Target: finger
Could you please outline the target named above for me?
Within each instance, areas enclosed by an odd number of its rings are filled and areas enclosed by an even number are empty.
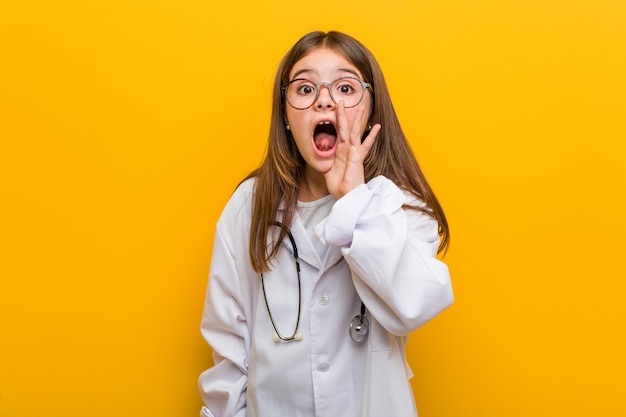
[[[358,147],[361,143],[361,138],[362,136],[361,129],[364,123],[365,110],[365,106],[359,106],[356,111],[354,118],[352,122],[350,140],[351,144]]]
[[[362,154],[363,158],[368,154],[376,139],[379,133],[382,128],[381,124],[375,124],[370,131],[363,141],[361,145]]]
[[[337,126],[338,142],[344,142],[349,141],[349,128],[346,115],[345,108],[345,104],[343,100],[340,100],[337,106]]]

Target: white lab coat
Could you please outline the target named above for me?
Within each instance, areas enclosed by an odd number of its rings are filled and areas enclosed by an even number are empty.
[[[405,345],[408,334],[434,317],[451,304],[453,299],[448,269],[436,256],[439,241],[437,221],[422,213],[401,208],[403,204],[422,204],[384,177],[378,177],[353,190],[335,203],[329,216],[314,228],[317,235],[329,248],[325,258],[320,259],[297,214],[290,229],[296,242],[300,258],[302,302],[299,327],[304,340],[288,342],[276,342],[261,288],[260,276],[252,270],[248,252],[254,179],[242,183],[228,202],[217,224],[210,276],[201,329],[203,335],[213,349],[215,366],[200,374],[199,386],[205,404],[200,415],[210,417],[413,417],[417,415],[409,380],[412,375],[405,358]],[[296,323],[298,308],[298,282],[291,246],[286,238],[273,264],[273,271],[264,274],[268,302],[278,329],[284,335],[291,335]],[[361,300],[365,303],[370,324],[368,341],[360,344],[350,340],[348,329],[351,319],[360,312]]]

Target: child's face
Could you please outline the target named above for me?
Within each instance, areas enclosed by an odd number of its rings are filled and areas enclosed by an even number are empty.
[[[322,86],[317,98],[311,107],[301,110],[293,108],[290,104],[286,103],[286,118],[298,149],[307,165],[306,173],[311,174],[311,170],[323,174],[333,166],[337,142],[337,115],[338,104],[331,99],[329,88]],[[314,50],[299,60],[291,70],[289,80],[304,78],[318,84],[323,82],[330,83],[342,77],[354,77],[362,80],[362,74],[342,55],[330,49],[323,47]],[[345,109],[346,121],[351,132],[353,123],[360,123],[360,136],[364,134],[370,113],[371,101],[370,91],[366,88],[361,102],[357,106]],[[365,115],[361,120],[355,121],[355,115],[359,106],[365,107]],[[336,90],[343,87],[335,85],[335,98],[339,101],[340,91]]]

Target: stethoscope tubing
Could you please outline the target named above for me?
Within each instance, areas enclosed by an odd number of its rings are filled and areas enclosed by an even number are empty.
[[[295,260],[298,284],[298,311],[297,318],[294,330],[291,336],[285,336],[280,333],[273,318],[269,304],[265,287],[263,273],[260,274],[261,278],[262,290],[269,318],[273,327],[275,332],[274,337],[275,341],[282,341],[289,342],[303,339],[303,334],[298,332],[300,322],[302,299],[301,282],[299,258],[296,243],[292,233],[283,223],[276,221],[271,221],[270,225],[276,226],[286,231],[288,237],[292,246],[293,256]],[[367,339],[369,332],[369,322],[365,314],[366,309],[365,304],[361,302],[360,314],[356,315],[349,324],[349,334],[351,339],[357,343],[362,343]]]
[[[298,313],[295,328],[293,334],[290,336],[283,336],[279,331],[276,325],[270,310],[265,287],[263,274],[261,272],[261,279],[263,294],[269,317],[272,325],[275,331],[275,335],[280,340],[288,342],[295,340],[301,340],[302,338],[298,331],[301,313],[301,303],[302,301],[301,286],[300,267],[297,246],[294,238],[290,230],[287,229],[281,222],[273,221],[270,224],[286,230],[288,236],[291,243],[296,266],[298,285]]]

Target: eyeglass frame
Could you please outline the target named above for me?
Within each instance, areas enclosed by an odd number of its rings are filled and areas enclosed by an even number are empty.
[[[365,91],[369,88],[371,92],[373,92],[373,88],[371,84],[364,81],[356,77],[346,76],[335,79],[331,82],[323,82],[317,83],[306,78],[296,78],[290,81],[285,85],[281,87],[282,94],[288,104],[293,108],[297,110],[305,110],[311,108],[315,103],[318,100],[322,87],[328,87],[329,95],[334,104],[338,104],[333,95],[331,87],[337,81],[345,79],[352,79],[360,82],[363,88],[360,100],[355,104],[351,106],[345,106],[345,108],[352,108],[358,106],[362,101],[365,95]],[[316,89],[316,94],[310,105],[302,108],[294,106],[287,97],[287,88],[296,81],[308,81],[315,85]]]

